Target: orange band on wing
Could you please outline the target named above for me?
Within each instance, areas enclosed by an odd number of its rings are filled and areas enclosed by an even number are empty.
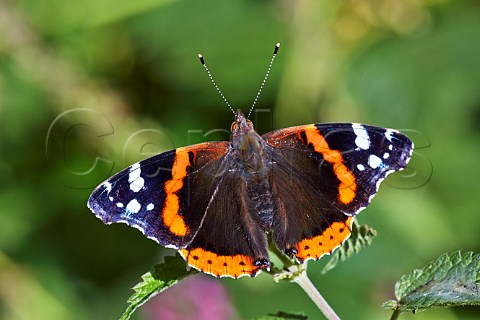
[[[182,217],[179,213],[180,209],[180,200],[177,193],[181,190],[184,185],[184,179],[187,174],[187,168],[190,164],[189,153],[181,150],[182,149],[177,149],[173,166],[172,167],[172,178],[165,183],[165,187],[166,197],[164,207],[162,213],[163,222],[172,233],[178,236],[184,236],[189,233],[189,229]]]
[[[335,222],[320,235],[300,241],[295,246],[297,259],[303,262],[308,259],[318,259],[325,254],[330,254],[333,250],[341,245],[351,234],[351,226],[354,218],[349,216],[345,222]]]
[[[344,165],[342,154],[337,150],[331,150],[325,139],[314,125],[310,125],[306,127],[305,132],[308,142],[312,144],[316,152],[321,153],[324,159],[331,164],[332,164],[334,172],[340,183],[338,187],[338,198],[342,203],[347,204],[351,202],[355,198],[357,186],[355,180],[355,178],[351,171]]]
[[[261,267],[253,265],[254,260],[248,256],[237,254],[239,255],[229,256],[219,255],[201,248],[196,248],[191,250],[185,249],[178,250],[189,265],[201,271],[218,277],[227,276],[235,278],[246,275],[253,276],[259,271]]]

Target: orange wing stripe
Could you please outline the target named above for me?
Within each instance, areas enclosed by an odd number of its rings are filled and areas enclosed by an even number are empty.
[[[309,259],[318,259],[325,254],[330,254],[333,250],[341,245],[351,234],[351,226],[354,218],[349,216],[345,222],[335,222],[320,235],[300,241],[296,244],[295,249],[297,250],[296,257],[301,261]]]
[[[219,255],[201,248],[196,248],[191,250],[187,249],[181,249],[179,251],[189,265],[201,271],[218,277],[229,276],[235,278],[246,275],[253,276],[260,270],[260,266],[256,266],[253,264],[254,260],[251,257],[239,254],[231,256]]]
[[[179,212],[180,208],[180,200],[177,194],[183,186],[183,181],[187,174],[187,168],[190,164],[189,153],[181,149],[177,149],[172,171],[172,178],[165,183],[165,189],[166,195],[165,204],[162,213],[163,222],[172,233],[178,236],[184,236],[189,233],[189,229]]]
[[[345,204],[352,202],[355,197],[357,187],[354,176],[350,170],[344,165],[342,154],[337,150],[331,150],[324,137],[322,136],[314,125],[310,125],[305,128],[306,137],[309,143],[311,143],[316,151],[322,154],[323,158],[333,166],[334,172],[340,183],[338,190],[338,197],[341,202]]]

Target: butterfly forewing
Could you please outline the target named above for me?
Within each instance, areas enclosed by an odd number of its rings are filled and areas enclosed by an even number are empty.
[[[177,149],[160,154],[139,162],[120,172],[97,187],[90,197],[88,204],[89,208],[106,224],[121,222],[125,223],[142,231],[146,236],[167,247],[181,248],[187,245],[193,238],[201,223],[210,198],[213,192],[212,188],[220,178],[214,174],[202,174],[206,172],[215,172],[221,165],[224,156],[228,148],[228,142],[219,142],[215,143],[205,143]]]

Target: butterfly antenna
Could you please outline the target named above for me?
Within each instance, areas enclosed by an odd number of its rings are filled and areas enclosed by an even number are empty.
[[[234,109],[231,106],[223,94],[214,80],[212,75],[207,66],[202,55],[203,54],[198,54],[199,59],[206,71],[212,83],[221,97],[232,112],[234,115],[236,114]]]
[[[262,82],[259,90],[255,98],[247,116],[247,118],[249,118],[255,106],[262,91],[268,77],[270,73],[273,63],[275,59],[280,46],[280,43],[277,43],[275,47],[274,52],[271,59],[265,76]]]

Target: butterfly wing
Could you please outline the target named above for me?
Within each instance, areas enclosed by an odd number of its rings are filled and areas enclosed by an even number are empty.
[[[318,124],[289,128],[272,132],[263,136],[268,145],[267,151],[272,159],[272,189],[278,203],[272,226],[275,242],[278,247],[299,260],[316,259],[340,246],[349,237],[354,215],[366,207],[377,191],[379,184],[389,173],[405,169],[413,150],[413,143],[404,135],[398,131],[365,125],[341,123],[333,124]]]
[[[120,172],[97,187],[92,194],[88,202],[89,207],[104,223],[109,224],[118,222],[127,224],[138,229],[148,237],[164,246],[178,249],[189,265],[217,277],[230,276],[235,278],[245,275],[253,276],[263,267],[269,267],[267,246],[265,233],[251,213],[253,205],[245,196],[245,182],[232,167],[234,161],[230,155],[228,142],[216,142],[190,146],[169,151],[139,162]]]

